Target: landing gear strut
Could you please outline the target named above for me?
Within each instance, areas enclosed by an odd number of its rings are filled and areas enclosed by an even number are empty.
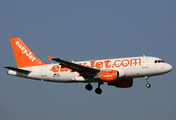
[[[103,82],[98,82],[98,88],[95,89],[95,91],[97,94],[101,94],[102,92],[101,88],[100,87],[101,84],[102,86]]]
[[[145,77],[147,83],[146,86],[148,88],[152,87],[150,86],[152,85],[147,82],[149,82],[148,78],[150,77],[146,76]]]

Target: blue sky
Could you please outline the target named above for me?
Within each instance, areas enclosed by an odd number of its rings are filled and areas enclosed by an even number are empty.
[[[173,0],[150,0],[146,1],[136,0],[122,0],[118,1],[114,0],[89,1],[77,0],[73,1],[69,0],[68,1],[62,0],[38,1],[32,0],[28,1],[18,0],[15,1],[11,0],[7,1],[3,0],[0,5],[0,52],[1,60],[0,64],[1,68],[0,91],[0,119],[5,120],[23,120],[40,119],[44,120],[53,119],[60,119],[64,120],[71,119],[85,119],[83,120],[98,119],[104,120],[111,119],[122,119],[165,120],[171,120],[176,119],[175,113],[176,109],[176,97],[175,93],[176,89],[175,72],[175,63],[176,59],[175,54],[176,36],[175,32],[176,28],[176,2]],[[144,54],[147,56],[153,56],[161,58],[173,66],[173,70],[167,74],[150,78],[149,82],[153,86],[149,89],[145,87],[146,83],[144,78],[140,78],[134,79],[134,83],[133,87],[126,89],[122,89],[109,86],[105,84],[101,86],[103,93],[99,96],[93,91],[90,92],[84,89],[86,84],[80,83],[68,83],[70,84],[42,82],[35,80],[20,78],[6,75],[7,71],[3,66],[17,66],[11,47],[9,37],[20,37],[27,46],[45,63],[51,63],[46,56],[58,57],[67,60],[81,61],[88,60],[108,58],[115,58],[141,56]],[[95,90],[97,83],[92,83]]]

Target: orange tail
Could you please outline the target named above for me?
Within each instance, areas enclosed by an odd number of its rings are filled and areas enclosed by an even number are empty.
[[[32,51],[19,39],[21,38],[10,38],[10,40],[12,47],[14,53],[18,68],[28,67],[32,66],[45,65],[45,63],[44,63],[38,59]]]

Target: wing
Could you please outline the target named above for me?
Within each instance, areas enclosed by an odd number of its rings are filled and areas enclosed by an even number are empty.
[[[90,67],[86,66],[71,62],[63,60],[58,58],[54,58],[47,56],[49,58],[49,62],[51,60],[57,61],[55,62],[59,62],[62,67],[66,67],[72,70],[72,72],[77,72],[82,76],[86,77],[91,76],[93,76],[99,72],[101,71],[98,69],[97,69]]]

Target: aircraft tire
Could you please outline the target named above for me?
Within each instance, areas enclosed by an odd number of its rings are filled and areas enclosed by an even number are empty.
[[[146,86],[148,88],[152,87],[151,86],[151,84],[147,83]]]
[[[97,94],[101,94],[102,92],[101,88],[96,88],[95,91]]]
[[[86,85],[85,88],[89,91],[91,91],[93,87],[92,86],[90,83]]]

